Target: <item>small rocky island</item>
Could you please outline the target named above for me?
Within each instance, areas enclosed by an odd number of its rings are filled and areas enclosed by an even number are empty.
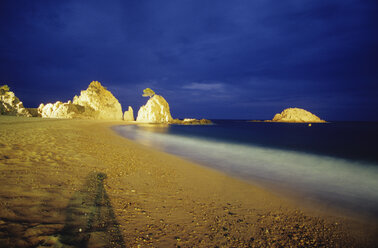
[[[326,121],[321,119],[317,116],[308,111],[305,110],[300,108],[288,108],[279,113],[277,113],[272,120],[268,120],[268,122],[280,122],[299,123],[325,123]]]

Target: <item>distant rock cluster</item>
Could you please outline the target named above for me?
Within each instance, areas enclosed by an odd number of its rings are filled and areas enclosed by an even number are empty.
[[[322,120],[318,117],[310,112],[300,108],[288,108],[279,113],[277,113],[272,120],[272,122],[285,122],[306,123],[323,123],[327,121]]]
[[[133,109],[129,105],[128,110],[123,113],[121,105],[111,92],[104,87],[97,81],[92,81],[86,90],[81,91],[80,96],[74,96],[73,101],[64,102],[58,101],[54,103],[40,104],[39,109],[25,108],[22,103],[9,88],[6,84],[0,87],[0,115],[8,115],[32,117],[82,119],[117,120],[123,120],[129,122],[135,122]],[[202,125],[211,124],[211,120],[202,119],[201,120],[188,118],[181,120],[172,118],[168,102],[161,95],[156,95],[154,91],[148,88],[143,91],[143,97],[149,97],[147,103],[140,108],[136,118],[136,122],[149,123],[158,123],[188,125]],[[268,122],[288,122],[311,123],[319,123],[326,122],[308,111],[298,108],[288,108],[277,114]]]
[[[135,122],[133,109],[129,105],[128,110],[123,113],[121,105],[111,92],[104,87],[97,81],[92,81],[86,90],[81,91],[80,96],[74,96],[73,101],[64,102],[58,101],[54,103],[40,104],[39,109],[25,108],[22,103],[9,88],[6,84],[0,87],[0,115],[8,115],[32,117],[55,118],[68,118],[110,120],[123,120],[129,122]],[[137,115],[136,122],[149,123],[158,123],[188,125],[202,125],[211,124],[211,120],[202,119],[201,120],[188,118],[181,120],[172,118],[168,102],[161,95],[156,95],[154,91],[148,88],[143,91],[143,97],[149,97],[147,103],[140,108]],[[308,111],[298,108],[288,108],[279,113],[277,113],[272,120],[267,121],[271,122],[319,123],[326,122]]]
[[[15,115],[20,116],[49,118],[88,119],[111,120],[122,120],[130,122],[135,122],[133,110],[131,106],[123,114],[121,105],[111,92],[104,87],[97,81],[92,81],[86,90],[81,91],[80,96],[74,96],[73,101],[64,102],[58,101],[54,103],[41,104],[37,109],[26,109],[13,92],[9,91],[9,87],[5,85],[0,88],[0,114],[5,115]],[[170,124],[197,125],[210,124],[211,121],[204,119],[199,120],[195,119],[187,119],[181,120],[172,118],[168,102],[161,96],[156,94],[151,89],[147,88],[144,92],[143,96],[150,97],[146,104],[139,109],[136,121],[146,123],[163,123]]]
[[[188,125],[205,125],[212,124],[212,122],[210,120],[206,119],[194,119],[186,118],[182,120],[177,119],[173,119],[171,123],[173,124]]]

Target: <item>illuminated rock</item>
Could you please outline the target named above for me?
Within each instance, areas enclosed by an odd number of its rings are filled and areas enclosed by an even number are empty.
[[[151,123],[165,123],[169,124],[190,125],[200,125],[213,124],[210,120],[203,119],[199,120],[197,119],[187,118],[183,120],[175,119],[172,118],[168,102],[161,96],[153,93],[149,100],[148,100],[146,104],[139,109],[138,114],[136,121],[140,122]],[[145,93],[146,89],[144,92],[144,96],[149,96]],[[149,87],[148,89],[153,92]],[[126,117],[126,111],[125,114]]]
[[[184,120],[176,119],[172,120],[171,124],[188,125],[208,125],[213,123],[209,120],[205,119],[201,119],[185,118]]]
[[[49,103],[45,105],[41,104],[38,109],[38,114],[44,118],[65,118],[96,119],[118,120],[122,120],[123,117],[121,105],[111,92],[107,90],[97,81],[93,81],[88,87],[88,89],[81,91],[81,96],[74,96],[73,102],[69,101],[64,103],[59,101],[53,104]]]
[[[86,118],[91,119],[91,116],[87,113],[85,113],[86,111],[85,107],[79,105],[73,104],[72,104],[71,100],[66,103],[65,103],[58,101],[54,104],[50,103],[46,104],[47,105],[41,104],[38,108],[38,112],[41,117],[46,118],[67,118],[71,119],[76,118],[82,118],[80,119]]]
[[[84,106],[87,113],[89,113],[95,119],[118,120],[122,120],[123,118],[122,108],[121,105],[111,92],[107,90],[97,81],[92,81],[86,90],[81,91],[80,96],[75,96],[73,100],[73,104]]]
[[[168,102],[161,96],[159,95],[154,95],[147,101],[146,105],[143,106],[139,109],[137,119],[136,121],[140,122],[155,123],[169,123],[173,121],[170,111]]]
[[[15,95],[12,91],[9,91],[9,87],[6,85],[4,85],[0,87],[0,115],[24,116],[31,117],[31,115],[28,110],[24,108],[23,104]]]
[[[124,118],[123,116],[124,121],[134,121],[134,117],[133,110],[131,106],[129,106],[128,109],[129,110],[124,112]]]
[[[325,122],[325,121],[320,119],[320,118],[306,110],[298,108],[288,108],[281,112],[282,113],[277,113],[272,120],[272,122],[293,122],[306,123]]]

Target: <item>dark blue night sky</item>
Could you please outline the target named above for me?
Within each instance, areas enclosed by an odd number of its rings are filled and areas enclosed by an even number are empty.
[[[136,110],[148,99],[141,97],[143,88],[149,87],[165,97],[170,104],[173,118],[194,117],[233,119],[270,119],[277,113],[288,107],[301,107],[327,120],[378,120],[378,1],[345,0],[333,1],[271,1],[267,0],[234,1],[208,0],[190,1],[180,0],[164,1],[32,1],[0,0],[0,84],[8,84],[27,107],[36,107],[42,102],[69,101],[93,80],[101,81],[119,100],[125,110],[129,104]]]

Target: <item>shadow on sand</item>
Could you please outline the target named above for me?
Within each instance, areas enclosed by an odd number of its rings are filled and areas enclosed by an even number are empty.
[[[119,228],[119,225],[116,220],[109,198],[104,187],[104,179],[106,178],[106,174],[102,173],[91,173],[88,177],[87,183],[83,187],[81,190],[77,191],[71,199],[66,210],[66,220],[65,225],[60,235],[60,241],[63,245],[73,247],[126,247]]]

